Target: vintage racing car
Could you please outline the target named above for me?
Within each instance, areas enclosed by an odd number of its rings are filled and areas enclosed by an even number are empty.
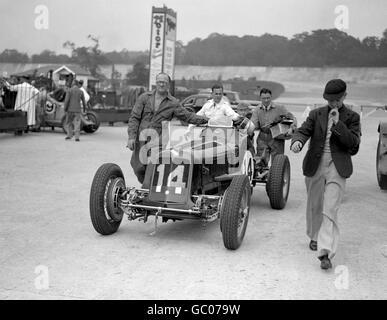
[[[44,104],[44,108],[40,127],[51,127],[53,131],[55,127],[61,127],[65,132],[64,126],[65,122],[64,99],[64,92],[61,96],[60,94],[49,93],[46,100]],[[93,133],[98,130],[100,123],[98,116],[96,113],[88,109],[86,109],[81,116],[81,130],[87,133]]]
[[[248,147],[246,130],[233,126],[232,120],[211,119],[207,126],[198,128],[184,140],[179,139],[187,129],[183,127],[168,128],[168,144],[159,150],[157,146],[153,163],[148,163],[142,188],[126,186],[124,176],[120,167],[112,163],[105,163],[96,172],[92,183],[89,202],[91,219],[94,229],[102,235],[115,234],[125,213],[129,220],[139,219],[146,222],[150,216],[155,216],[155,232],[157,228],[157,221],[160,216],[163,222],[187,219],[210,222],[219,218],[224,246],[228,249],[235,250],[240,246],[245,234],[250,211],[250,203],[253,186],[265,182],[272,207],[281,210],[286,204],[289,189],[290,175],[289,161],[284,154],[275,158],[270,168],[260,168]],[[173,137],[178,139],[177,143],[173,142]],[[259,171],[255,174],[256,167]]]

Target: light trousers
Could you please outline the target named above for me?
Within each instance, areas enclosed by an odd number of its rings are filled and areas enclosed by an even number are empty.
[[[317,251],[318,257],[326,255],[331,259],[335,256],[337,250],[339,238],[338,217],[338,212],[345,190],[346,179],[340,176],[336,169],[330,153],[323,153],[323,155],[318,169],[314,176],[305,178],[307,193],[307,203],[306,214],[307,234],[311,240],[317,241],[318,247]]]

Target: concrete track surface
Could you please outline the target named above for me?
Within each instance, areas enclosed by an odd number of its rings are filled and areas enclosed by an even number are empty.
[[[291,153],[287,141],[286,152],[290,156],[292,175],[288,204],[283,211],[272,210],[263,187],[256,187],[252,199],[250,216],[243,244],[236,252],[224,249],[218,221],[205,225],[194,221],[160,223],[157,235],[150,235],[154,229],[153,218],[146,223],[124,219],[117,233],[110,236],[101,236],[94,231],[89,215],[89,192],[94,173],[103,162],[114,162],[122,167],[127,185],[138,185],[129,164],[131,153],[126,147],[126,126],[118,124],[114,127],[102,126],[95,134],[82,134],[80,143],[65,140],[61,130],[26,134],[20,137],[9,134],[0,134],[0,299],[387,299],[387,193],[380,190],[376,182],[375,160],[378,137],[377,125],[383,113],[378,112],[362,121],[363,136],[359,154],[354,157],[354,174],[347,182],[346,194],[339,215],[340,239],[339,250],[333,261],[333,269],[327,272],[320,269],[316,254],[308,249],[308,239],[305,233],[305,215],[306,195],[301,166],[305,151],[298,155]],[[300,118],[302,112],[294,112]]]

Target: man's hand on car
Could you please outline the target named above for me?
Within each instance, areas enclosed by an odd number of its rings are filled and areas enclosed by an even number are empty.
[[[135,146],[135,139],[128,139],[127,148],[128,148],[132,151],[134,150]]]

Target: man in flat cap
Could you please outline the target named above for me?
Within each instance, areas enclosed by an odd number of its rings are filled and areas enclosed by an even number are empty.
[[[307,224],[307,234],[310,239],[309,246],[311,250],[318,251],[318,256],[321,268],[326,270],[332,267],[331,260],[335,255],[337,250],[339,234],[338,223],[338,210],[344,194],[346,179],[350,177],[353,171],[351,156],[355,155],[359,149],[361,133],[359,114],[346,107],[343,102],[346,97],[346,83],[340,79],[332,79],[326,85],[323,96],[329,103],[325,106],[312,110],[306,120],[293,136],[291,144],[291,150],[296,153],[300,152],[309,138],[311,139],[308,150],[303,161],[303,172],[305,179],[307,194],[306,220]]]

